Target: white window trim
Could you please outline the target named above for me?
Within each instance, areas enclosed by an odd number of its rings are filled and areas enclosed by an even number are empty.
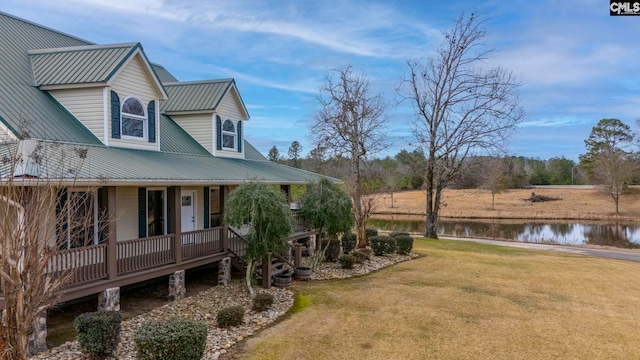
[[[147,205],[145,211],[146,217],[145,215],[146,223],[145,229],[146,231],[146,236],[149,237],[149,224],[148,222],[149,216],[148,212],[149,208],[148,202],[149,202],[148,194],[149,196],[149,191],[163,191],[163,213],[164,217],[163,222],[163,235],[167,235],[168,233],[167,225],[168,221],[167,206],[167,200],[168,192],[166,187],[151,187],[146,189],[146,203]]]
[[[69,189],[68,191],[67,202],[70,201],[72,193],[77,193],[81,192],[90,193],[92,197],[93,209],[93,241],[86,246],[93,245],[97,245],[99,242],[99,230],[98,226],[99,222],[99,215],[97,190],[81,189]],[[71,230],[67,229],[66,234],[66,248],[71,249],[72,242],[71,239]],[[67,209],[66,220],[68,224],[71,223],[71,207],[67,203],[66,207]]]
[[[121,138],[123,139],[139,141],[148,141],[148,115],[146,106],[144,101],[139,98],[135,96],[128,96],[121,102],[120,115],[120,130]],[[134,114],[126,113],[126,117],[129,117],[143,122],[143,137],[139,137],[127,135],[124,134],[124,122],[123,118],[125,114],[123,110],[124,105],[128,99],[133,99],[137,100],[141,104],[144,113],[144,117]]]
[[[237,130],[237,122],[231,119],[227,118],[226,119],[222,121],[221,131],[222,133],[222,150],[237,150],[238,137]],[[224,137],[225,135],[232,136],[234,137],[233,146],[234,147],[225,147],[224,144]],[[224,130],[224,125],[226,121],[231,121],[234,127],[234,131],[233,132]]]

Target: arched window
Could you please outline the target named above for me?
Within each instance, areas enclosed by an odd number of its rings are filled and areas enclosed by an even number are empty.
[[[227,119],[224,122],[222,126],[222,144],[224,149],[235,149],[236,141],[236,137],[237,135],[235,130],[235,126],[232,121]]]
[[[133,97],[129,97],[122,103],[121,117],[122,135],[135,138],[144,139],[147,119],[145,112],[145,108],[142,102],[138,99]]]

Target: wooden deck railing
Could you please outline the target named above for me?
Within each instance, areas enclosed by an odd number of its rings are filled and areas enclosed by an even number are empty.
[[[175,252],[173,248],[174,234],[169,234],[118,242],[117,245],[117,266],[118,274],[127,273],[172,263],[175,261]]]
[[[248,245],[248,241],[242,236],[235,231],[229,227],[228,231],[229,251],[233,254],[239,259],[243,261],[245,256]]]
[[[213,228],[182,233],[181,242],[182,240],[182,251],[183,259],[189,259],[201,256],[224,251],[222,243],[222,235],[223,227],[216,227]]]
[[[107,277],[107,266],[106,262],[107,256],[107,244],[101,244],[84,247],[62,250],[51,258],[48,265],[48,271],[55,273],[61,273],[72,270],[71,278],[68,285],[72,285],[90,281],[103,279]]]

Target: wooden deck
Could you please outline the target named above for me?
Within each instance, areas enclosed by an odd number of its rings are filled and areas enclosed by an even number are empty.
[[[224,257],[241,258],[245,254],[247,243],[240,235],[231,229],[220,226],[214,228],[181,233],[180,242],[176,242],[175,235],[170,234],[117,242],[114,250],[106,243],[87,247],[65,250],[56,255],[49,264],[49,271],[54,272],[75,269],[70,282],[65,288],[59,301],[63,302],[102,292],[108,288],[124,286],[171,274],[180,270],[185,270],[221,261]],[[298,228],[289,240],[295,240],[313,235],[314,231]],[[4,297],[0,291],[0,308],[4,308]],[[109,261],[113,257],[116,261]]]

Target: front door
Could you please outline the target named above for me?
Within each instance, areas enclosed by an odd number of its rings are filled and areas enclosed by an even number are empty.
[[[187,232],[196,230],[196,225],[195,221],[196,217],[195,210],[195,191],[189,190],[181,190],[181,228],[182,232]]]

